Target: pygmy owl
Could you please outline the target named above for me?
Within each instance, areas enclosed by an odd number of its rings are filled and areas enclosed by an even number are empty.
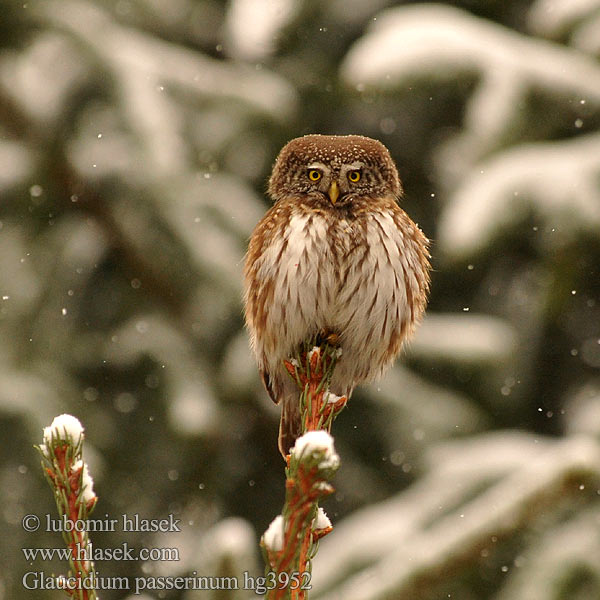
[[[349,397],[356,385],[380,375],[393,361],[424,312],[429,285],[429,264],[428,241],[419,228],[398,205],[402,190],[396,167],[386,147],[378,141],[362,136],[309,135],[290,141],[279,153],[269,183],[269,194],[275,203],[257,225],[250,240],[245,266],[245,314],[252,345],[266,390],[274,402],[283,404],[278,446],[285,457],[300,432],[298,389],[285,370],[283,361],[291,357],[302,342],[323,331],[335,334],[342,351],[331,380],[330,392]]]

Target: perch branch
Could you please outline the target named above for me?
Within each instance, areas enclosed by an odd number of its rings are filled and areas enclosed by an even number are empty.
[[[42,457],[42,468],[54,495],[61,522],[63,539],[70,551],[69,563],[70,569],[67,577],[58,576],[58,587],[64,589],[68,596],[74,600],[99,600],[95,591],[96,577],[94,563],[91,559],[91,545],[87,530],[78,524],[86,522],[98,501],[93,489],[93,481],[82,458],[83,428],[78,420],[70,415],[62,415],[55,418],[51,425],[44,429],[43,444],[36,447]]]
[[[339,466],[339,458],[334,449],[333,440],[329,434],[333,420],[345,406],[347,399],[330,393],[329,385],[340,351],[327,343],[317,346],[311,341],[303,345],[297,357],[284,361],[286,369],[299,388],[299,400],[303,434],[297,441],[287,458],[286,479],[286,495],[282,515],[277,516],[262,538],[261,545],[265,556],[266,568],[272,585],[267,596],[270,600],[307,600],[310,586],[311,563],[318,549],[318,540],[332,530],[331,523],[318,504],[320,500],[335,491],[330,482]]]

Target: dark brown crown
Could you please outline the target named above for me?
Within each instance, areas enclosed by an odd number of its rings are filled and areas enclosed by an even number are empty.
[[[290,140],[281,150],[274,166],[270,184],[270,193],[275,196],[279,183],[283,183],[289,175],[290,168],[307,165],[316,162],[338,166],[358,161],[378,168],[382,177],[387,183],[391,192],[396,196],[400,194],[401,188],[397,170],[388,150],[382,143],[374,139],[358,135],[350,135],[344,136],[312,134]]]

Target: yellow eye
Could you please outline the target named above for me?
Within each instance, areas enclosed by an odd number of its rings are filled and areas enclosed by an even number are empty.
[[[361,177],[361,175],[360,171],[354,170],[355,171],[350,171],[347,176],[349,181],[353,183],[355,183],[359,181]]]
[[[322,174],[319,170],[315,169],[310,169],[308,172],[308,177],[310,180],[315,182],[320,180],[322,176]]]

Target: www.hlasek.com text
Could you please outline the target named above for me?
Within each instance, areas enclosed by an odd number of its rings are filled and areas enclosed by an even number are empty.
[[[70,547],[44,548],[22,548],[23,555],[29,563],[39,559],[46,561],[55,559],[67,561],[74,560],[78,562],[89,561],[97,562],[108,561],[164,561],[171,562],[180,560],[178,548],[161,547],[141,548],[133,548],[126,542],[116,547],[96,547],[90,541],[84,548],[78,542],[74,549]]]

